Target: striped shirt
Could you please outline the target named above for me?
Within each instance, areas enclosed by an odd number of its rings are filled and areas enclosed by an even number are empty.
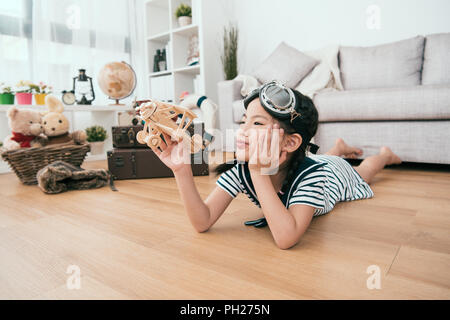
[[[305,158],[295,173],[295,177],[284,193],[278,193],[283,204],[288,208],[293,205],[300,204],[311,206],[315,208],[314,216],[320,215],[330,212],[338,202],[365,199],[373,197],[373,192],[369,186],[352,167],[348,162],[341,158],[336,156],[322,155],[312,155]],[[254,204],[260,207],[255,189],[252,183],[248,163],[238,163],[229,170],[221,174],[216,184],[228,193],[234,198],[241,192],[247,195]]]

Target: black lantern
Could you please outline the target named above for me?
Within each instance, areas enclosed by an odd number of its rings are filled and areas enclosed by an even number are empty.
[[[73,92],[75,93],[76,99],[77,104],[84,105],[91,105],[95,98],[95,94],[93,88],[92,82],[92,78],[86,75],[85,69],[79,69],[79,75],[73,78]]]

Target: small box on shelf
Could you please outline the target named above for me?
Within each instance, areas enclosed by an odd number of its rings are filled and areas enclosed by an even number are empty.
[[[174,102],[173,81],[173,75],[169,74],[164,76],[154,77],[150,78],[151,98],[166,102]]]

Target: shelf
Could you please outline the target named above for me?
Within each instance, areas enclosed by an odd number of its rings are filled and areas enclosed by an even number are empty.
[[[170,39],[170,34],[173,33],[174,35],[187,36],[185,37],[190,36],[198,33],[198,26],[194,24],[192,24],[187,26],[174,29],[167,31],[162,32],[151,36],[147,37],[147,40],[152,41],[164,42],[168,42]]]
[[[172,72],[170,70],[166,70],[164,71],[154,72],[149,74],[149,77],[157,77],[161,76],[170,75]]]
[[[187,26],[174,29],[172,31],[173,34],[185,36],[190,36],[198,33],[198,25],[194,24],[192,24]]]
[[[200,38],[202,25],[201,12],[203,5],[201,0],[158,0],[149,2],[144,5],[145,38],[143,39],[145,47],[146,69],[146,75],[148,95],[157,98],[172,99],[174,103],[178,103],[180,94],[185,91],[194,92],[201,94],[205,94],[205,72],[203,69],[205,55],[204,54],[202,42]],[[176,9],[182,2],[192,7],[192,11],[193,19],[191,24],[186,26],[180,27],[175,16]],[[155,50],[166,48],[166,53],[167,61],[169,61],[168,70],[153,72],[153,67]],[[199,58],[198,64],[189,66],[186,64],[190,51],[190,41],[192,36],[198,36]]]
[[[133,108],[131,105],[64,105],[64,111],[78,111],[101,112],[125,111],[133,110]],[[48,107],[44,105],[0,105],[0,112],[6,112],[10,107],[15,106],[20,109],[31,108],[37,110],[47,110]]]
[[[151,5],[157,7],[165,8],[168,9],[168,2],[164,0],[146,0],[145,3],[147,5]]]
[[[164,42],[168,42],[170,39],[170,32],[164,32],[148,37],[147,40],[152,41]]]
[[[198,63],[197,65],[189,66],[184,67],[175,69],[174,72],[175,73],[182,73],[195,74],[199,74],[200,72],[200,66]]]
[[[194,74],[199,74],[200,72],[200,65],[198,64],[196,65],[183,67],[172,70],[174,71],[167,70],[158,72],[151,73],[150,72],[149,77],[155,77],[169,75],[173,73],[177,73]]]

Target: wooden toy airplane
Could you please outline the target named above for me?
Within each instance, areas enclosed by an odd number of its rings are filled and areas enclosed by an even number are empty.
[[[143,130],[138,132],[136,136],[137,141],[142,144],[146,144],[152,149],[160,147],[162,141],[161,134],[164,133],[168,135],[175,141],[180,142],[181,140],[190,141],[190,153],[196,153],[204,148],[202,136],[198,134],[195,134],[191,137],[186,131],[190,125],[197,116],[190,110],[177,106],[154,100],[147,100],[142,102],[136,109],[139,113],[139,117],[145,121]],[[176,119],[181,115],[181,120],[177,124]]]

